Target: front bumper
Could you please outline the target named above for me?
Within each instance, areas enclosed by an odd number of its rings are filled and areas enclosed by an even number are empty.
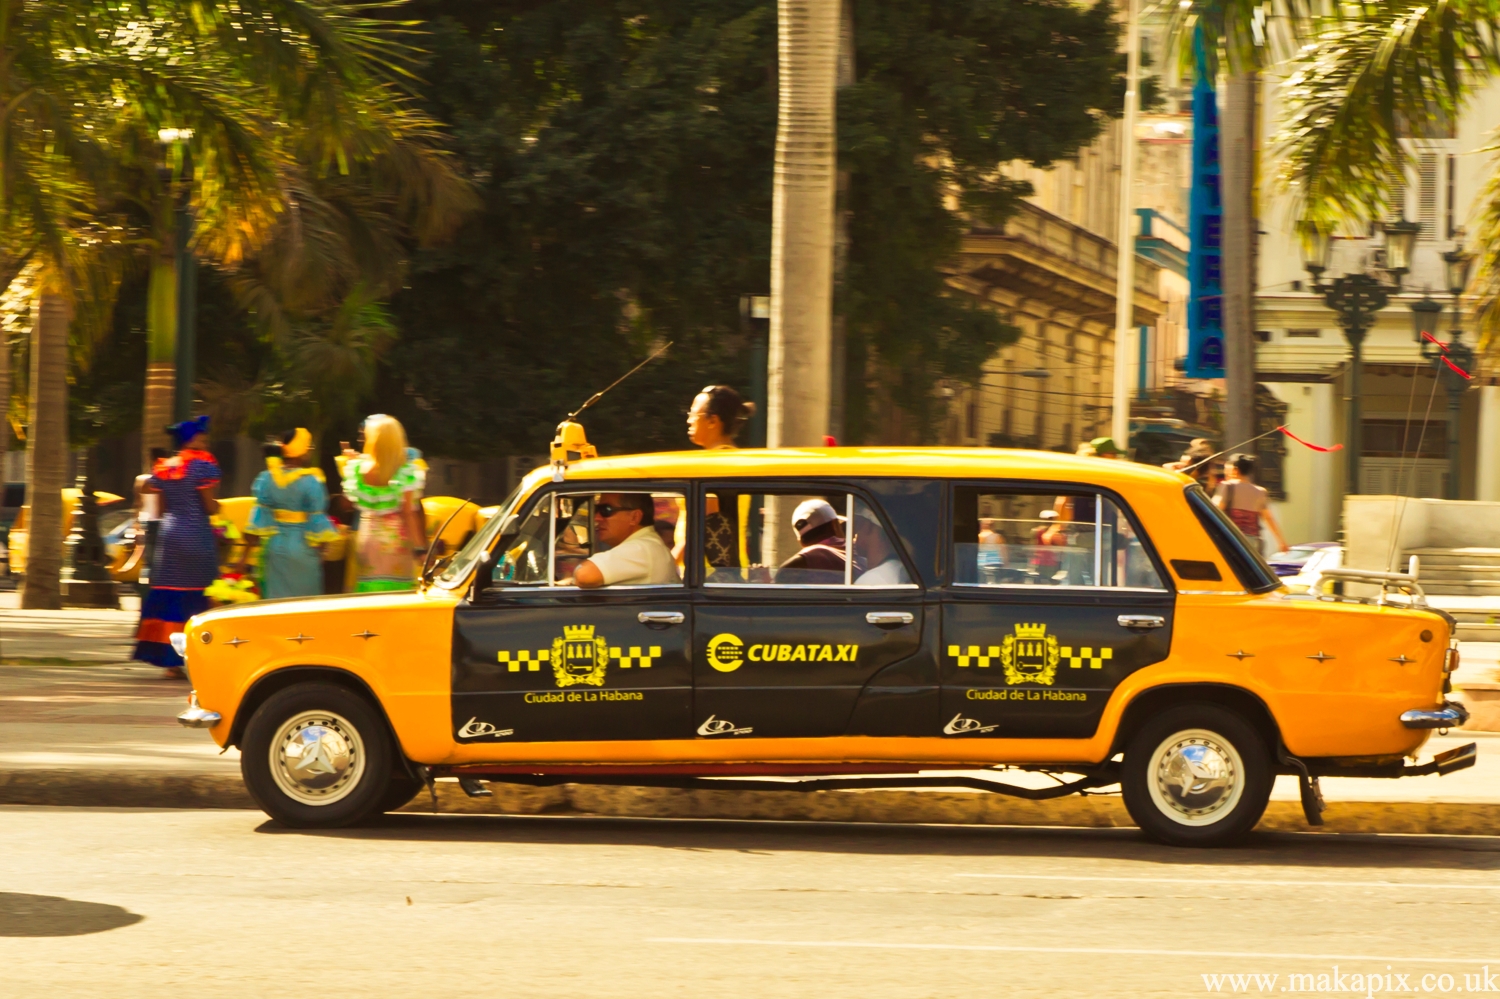
[[[1409,710],[1400,714],[1400,721],[1406,727],[1412,729],[1438,729],[1459,727],[1469,719],[1469,713],[1462,704],[1451,701],[1445,701],[1443,708],[1434,710],[1430,709],[1425,710],[1417,709]]]
[[[185,711],[178,715],[177,719],[182,726],[193,728],[211,728],[218,724],[221,719],[220,713],[204,709],[198,702],[195,690],[190,693],[189,700],[189,707]]]

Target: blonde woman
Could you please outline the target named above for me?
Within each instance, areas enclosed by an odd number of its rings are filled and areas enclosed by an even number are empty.
[[[344,494],[360,512],[356,544],[357,576],[354,592],[411,589],[426,550],[424,515],[421,502],[426,470],[418,452],[408,447],[404,428],[395,418],[378,413],[367,418],[363,428],[362,453],[347,449],[339,462]]]

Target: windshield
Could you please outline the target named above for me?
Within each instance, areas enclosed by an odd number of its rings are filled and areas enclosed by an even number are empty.
[[[440,585],[451,587],[461,583],[469,574],[482,553],[486,551],[502,528],[513,514],[513,510],[522,491],[523,480],[499,506],[497,512],[457,553],[435,580]]]

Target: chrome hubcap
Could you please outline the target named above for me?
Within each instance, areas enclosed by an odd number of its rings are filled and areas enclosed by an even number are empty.
[[[1244,765],[1235,747],[1217,733],[1194,729],[1175,733],[1161,743],[1153,755],[1149,786],[1152,799],[1164,814],[1180,824],[1195,826],[1212,824],[1233,810],[1243,793]]]
[[[365,755],[359,733],[345,718],[328,711],[305,711],[287,720],[278,730],[270,745],[270,769],[277,786],[293,799],[306,804],[325,805],[342,799],[358,785],[365,766]]]

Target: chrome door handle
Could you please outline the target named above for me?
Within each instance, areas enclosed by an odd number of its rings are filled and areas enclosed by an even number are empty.
[[[643,611],[638,614],[638,621],[643,624],[650,625],[675,625],[682,624],[685,620],[685,616],[682,612],[668,611]]]
[[[873,625],[908,625],[914,623],[914,616],[911,612],[881,611],[872,611],[867,613],[866,618],[867,622]]]
[[[1151,629],[1163,627],[1166,622],[1164,617],[1159,615],[1129,614],[1122,614],[1117,617],[1118,626],[1134,629]]]

